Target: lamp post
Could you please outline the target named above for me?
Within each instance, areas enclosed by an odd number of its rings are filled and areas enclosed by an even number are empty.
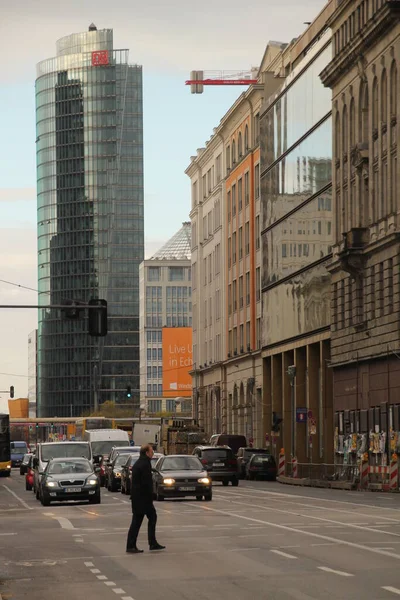
[[[291,443],[291,455],[293,459],[296,455],[296,421],[295,398],[295,390],[296,368],[295,364],[288,367],[288,374],[291,387],[291,408],[292,412]]]

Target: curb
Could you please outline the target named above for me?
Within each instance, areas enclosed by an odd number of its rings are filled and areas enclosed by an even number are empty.
[[[344,490],[354,490],[357,486],[357,484],[348,481],[346,482],[330,481],[320,480],[314,480],[307,478],[298,479],[294,479],[290,477],[285,476],[277,477],[277,481],[282,484],[298,486],[305,487],[313,487],[333,489]]]

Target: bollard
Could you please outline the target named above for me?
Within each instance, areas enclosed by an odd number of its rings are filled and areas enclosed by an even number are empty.
[[[283,449],[282,448],[279,454],[278,473],[278,477],[285,476],[285,453]]]
[[[297,478],[298,476],[298,464],[297,457],[293,457],[292,462],[292,476],[293,478]]]
[[[364,456],[361,463],[361,489],[368,489],[369,479],[369,463],[367,459],[366,461]]]
[[[397,455],[393,453],[392,459],[390,465],[390,491],[397,491],[398,489],[398,466]]]

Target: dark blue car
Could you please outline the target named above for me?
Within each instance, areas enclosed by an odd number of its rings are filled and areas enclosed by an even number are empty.
[[[29,450],[25,441],[14,441],[10,443],[11,457],[11,467],[20,467],[22,463],[25,454],[29,453]]]

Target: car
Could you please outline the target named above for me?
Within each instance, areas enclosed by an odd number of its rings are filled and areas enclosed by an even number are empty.
[[[151,465],[153,469],[154,469],[159,459],[163,457],[165,455],[161,453],[154,453],[154,454],[151,460]]]
[[[196,456],[180,455],[170,455],[159,458],[153,471],[153,495],[156,500],[161,501],[167,498],[181,498],[189,496],[194,496],[198,500],[212,501],[212,480],[204,467],[200,461]]]
[[[269,452],[265,449],[259,448],[245,447],[241,447],[243,448],[239,448],[237,456],[238,468],[238,472],[239,478],[246,478],[246,466],[250,459],[253,454],[265,454]]]
[[[49,506],[52,501],[87,500],[92,504],[100,504],[101,500],[100,491],[100,481],[89,460],[85,458],[57,458],[49,460],[39,484],[39,489],[40,499],[43,506]]]
[[[10,445],[11,459],[11,467],[20,467],[22,463],[24,457],[29,451],[27,444],[23,441],[12,441]]]
[[[237,486],[239,483],[237,468],[237,460],[231,448],[227,446],[198,446],[193,451],[193,455],[197,456],[213,481],[221,481],[226,487],[230,481],[233,486]]]
[[[112,462],[107,462],[105,472],[105,485],[109,491],[114,492],[119,490],[121,485],[121,473],[122,467],[126,462],[128,457],[126,453],[116,455]],[[139,457],[139,453],[134,453],[135,456]]]
[[[246,479],[250,480],[254,480],[261,477],[275,481],[277,476],[277,467],[275,459],[271,454],[265,453],[263,454],[253,454],[250,459],[246,467]]]
[[[140,453],[140,446],[114,446],[112,449],[107,461],[107,463],[109,463],[113,462],[117,454],[138,453]]]
[[[131,474],[132,468],[135,463],[139,458],[140,454],[138,453],[134,453],[129,455],[125,462],[122,466],[121,471],[121,493],[129,495],[131,490]]]
[[[28,453],[24,455],[20,468],[20,475],[24,475],[26,474],[28,469],[28,465],[32,456],[33,456],[33,453]]]
[[[214,434],[211,438],[210,445],[215,446],[226,446],[230,447],[235,455],[236,455],[240,447],[247,447],[247,441],[245,435],[227,434]]]
[[[33,489],[34,480],[33,459],[33,455],[34,454],[30,455],[29,462],[27,466],[27,470],[25,476],[25,488],[28,492],[29,491]]]

